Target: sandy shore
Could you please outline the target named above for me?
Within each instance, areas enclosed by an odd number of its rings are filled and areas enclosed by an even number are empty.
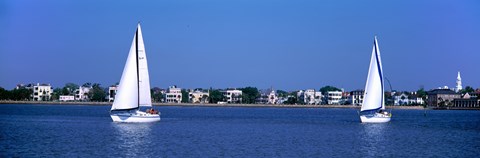
[[[360,106],[346,105],[300,105],[278,104],[204,104],[182,103],[177,104],[171,103],[153,103],[153,105],[158,106],[180,106],[211,107],[262,107],[285,108],[360,108]],[[0,104],[48,104],[71,105],[82,105],[103,106],[111,106],[113,102],[69,102],[47,101],[0,101]],[[387,108],[392,109],[425,109],[421,106],[387,106]]]

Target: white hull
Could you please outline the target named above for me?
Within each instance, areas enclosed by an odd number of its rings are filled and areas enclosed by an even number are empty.
[[[127,112],[111,114],[111,117],[114,122],[126,122],[131,123],[152,122],[156,122],[160,121],[160,114],[151,114],[140,111],[136,111],[134,112]]]
[[[390,121],[391,119],[391,114],[384,114],[377,113],[373,114],[365,115],[360,115],[361,122],[364,123],[385,123]]]

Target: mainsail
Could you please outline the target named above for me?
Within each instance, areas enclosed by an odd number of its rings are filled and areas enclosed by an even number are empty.
[[[381,60],[380,53],[378,46],[378,42],[375,36],[373,47],[370,63],[369,69],[364,95],[364,99],[362,104],[361,111],[372,111],[381,109],[385,109],[384,96],[384,88],[383,73]]]
[[[139,106],[151,106],[150,84],[149,81],[148,67],[140,24],[138,24],[137,29],[132,42],[131,46],[118,88],[111,110],[126,110],[139,108]]]

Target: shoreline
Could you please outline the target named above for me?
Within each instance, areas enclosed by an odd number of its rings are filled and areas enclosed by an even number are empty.
[[[305,105],[283,104],[215,104],[207,103],[209,104],[191,103],[151,103],[155,106],[170,106],[193,107],[239,107],[262,108],[345,108],[360,109],[360,106],[348,105]],[[49,101],[18,101],[4,100],[0,100],[0,105],[3,104],[42,104],[65,105],[73,105],[94,106],[111,106],[114,102],[71,102]],[[468,108],[448,107],[444,108],[430,107],[425,108],[422,106],[386,106],[386,109],[400,109],[423,110],[480,110],[480,108]]]
[[[207,103],[209,104],[191,103],[151,103],[155,106],[173,106],[196,107],[242,107],[261,108],[265,107],[266,108],[348,108],[359,109],[361,106],[347,105],[303,105],[281,104],[213,104]],[[113,102],[70,102],[48,101],[9,101],[1,100],[0,104],[45,104],[68,105],[76,105],[97,106],[111,106]],[[386,106],[386,108],[391,109],[407,109],[424,110],[423,106]],[[431,109],[430,107],[426,109]],[[479,108],[475,110],[480,110]]]

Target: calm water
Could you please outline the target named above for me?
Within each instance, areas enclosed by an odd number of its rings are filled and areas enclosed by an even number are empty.
[[[157,107],[162,113],[162,119],[160,123],[137,124],[113,123],[109,116],[109,106],[18,105],[0,105],[0,157],[73,157],[125,157],[129,156],[154,157],[480,157],[480,111],[426,111],[426,117],[423,110],[392,110],[394,117],[389,124],[360,124],[356,109],[313,109],[291,108],[250,108],[168,107]]]

